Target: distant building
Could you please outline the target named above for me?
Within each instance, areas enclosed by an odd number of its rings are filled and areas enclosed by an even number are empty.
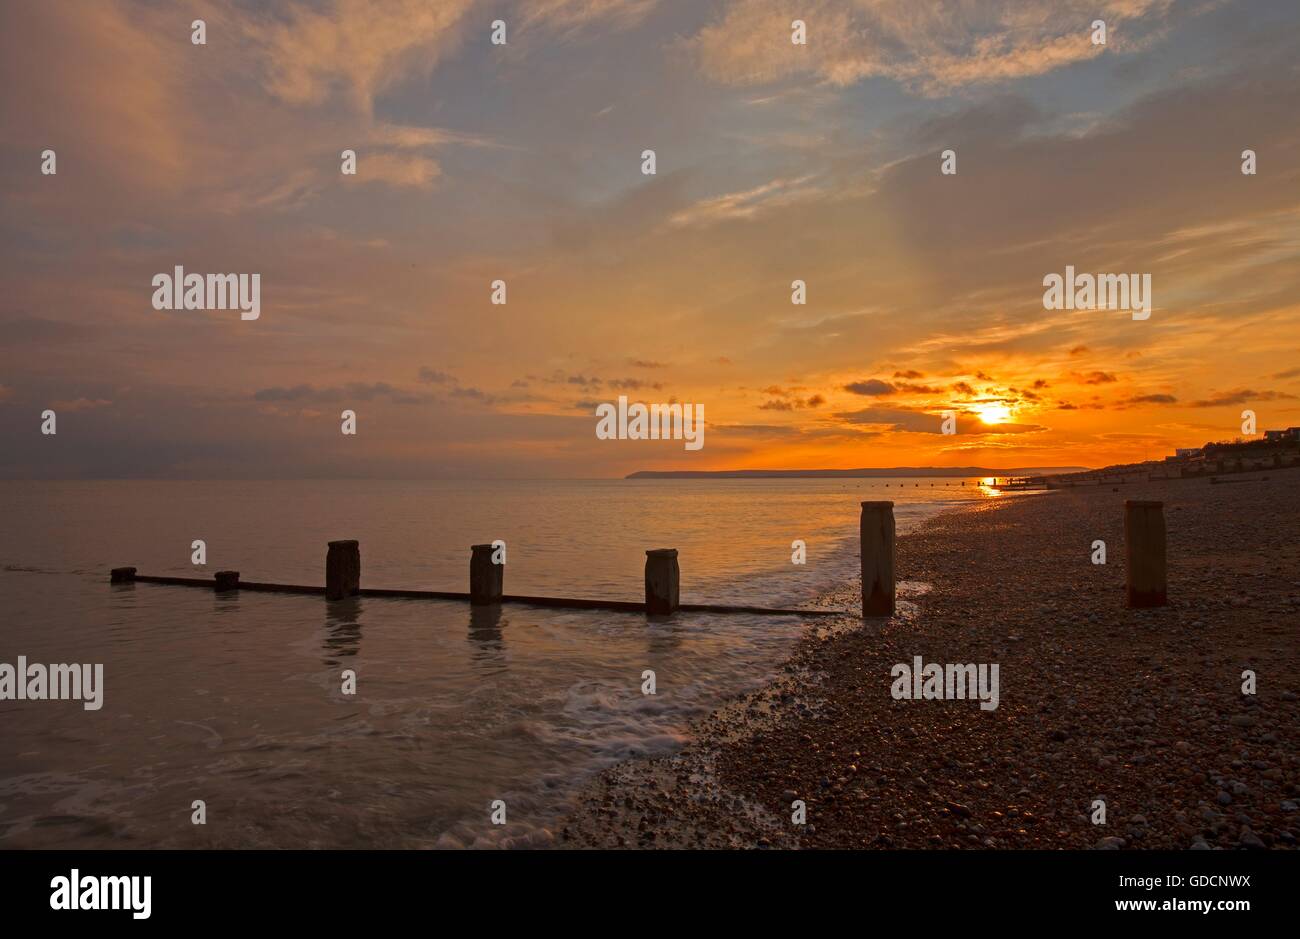
[[[1176,448],[1174,458],[1187,459],[1202,455],[1202,448]]]
[[[1265,441],[1273,442],[1282,442],[1288,440],[1300,440],[1300,426],[1294,426],[1281,430],[1266,430],[1264,434]]]

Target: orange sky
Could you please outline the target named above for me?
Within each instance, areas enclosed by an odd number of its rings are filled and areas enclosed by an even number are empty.
[[[1300,8],[1289,2],[1109,0],[922,5],[902,0],[806,0],[807,47],[791,44],[789,3],[524,0],[511,2],[55,3],[0,9],[4,141],[0,142],[4,295],[0,303],[0,476],[614,476],[640,469],[1106,465],[1241,435],[1241,411],[1254,410],[1260,430],[1300,423]],[[231,311],[155,311],[150,278],[179,264],[191,271],[261,273],[262,315],[250,323]],[[703,403],[707,443],[596,440],[594,407],[618,398]],[[1155,303],[1146,321],[1121,310],[1044,310],[1042,278],[1070,266],[1084,273],[1150,273]],[[58,412],[57,439],[39,434],[44,409]],[[341,410],[357,412],[358,435],[339,434]],[[358,152],[357,176],[339,173],[344,148]],[[1107,20],[1107,45],[1090,43],[1089,23]],[[57,175],[40,174],[43,149],[57,151]],[[960,414],[956,435],[939,433],[944,410]],[[507,21],[507,45],[488,42],[496,18]],[[939,173],[944,149],[957,152],[957,175]],[[193,19],[206,20],[207,45],[190,43]],[[489,302],[495,279],[508,283],[508,303]],[[1257,152],[1258,173],[1241,174],[1244,149]],[[793,280],[807,282],[807,304],[791,304]],[[656,150],[657,174],[641,173],[644,149]]]

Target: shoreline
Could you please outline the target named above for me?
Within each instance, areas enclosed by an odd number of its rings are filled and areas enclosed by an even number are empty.
[[[724,705],[691,728],[691,743],[673,756],[624,762],[601,773],[580,790],[556,837],[558,846],[700,848],[1294,848],[1300,835],[1300,649],[1300,555],[1289,520],[1300,516],[1295,473],[1273,473],[1249,486],[1216,487],[1182,480],[1096,489],[1058,490],[1038,498],[963,503],[928,519],[898,540],[899,616],[882,623],[848,616],[809,628],[773,683]],[[1130,498],[1164,500],[1169,537],[1169,607],[1128,611],[1123,604],[1123,502]],[[999,663],[1002,696],[997,710],[981,711],[977,701],[895,701],[890,695],[890,667],[920,654],[926,662]],[[856,577],[829,594],[827,601],[851,610],[859,603]],[[1108,564],[1090,563],[1093,539],[1107,542]],[[807,824],[791,824],[791,802],[806,803]],[[1256,672],[1257,694],[1242,694],[1244,669]],[[1093,824],[1097,799],[1106,802],[1106,824]]]

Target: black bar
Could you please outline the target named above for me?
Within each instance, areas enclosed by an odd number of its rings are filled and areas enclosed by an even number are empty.
[[[529,916],[540,926],[598,922],[597,917],[651,918],[675,929],[719,913],[730,924],[788,915],[810,927],[824,917],[849,916],[874,932],[881,922],[933,922],[935,934],[949,935],[958,921],[981,933],[1019,924],[1044,926],[1100,918],[1138,923],[1211,923],[1217,934],[1228,934],[1249,915],[1262,913],[1277,924],[1296,910],[1295,891],[1300,865],[1294,852],[1001,852],[997,851],[875,852],[592,852],[553,850],[500,852],[382,851],[210,851],[0,852],[5,924],[35,920],[68,925],[145,925],[126,910],[51,910],[55,877],[150,876],[150,923],[166,929],[191,924],[371,925],[401,917],[434,926],[474,914],[494,923],[510,915]],[[1160,909],[1164,902],[1246,902],[1250,909]],[[1151,910],[1117,908],[1133,901],[1156,904]]]

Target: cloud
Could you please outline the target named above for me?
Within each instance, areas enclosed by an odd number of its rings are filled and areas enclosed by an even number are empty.
[[[817,408],[824,404],[826,399],[821,394],[815,394],[807,398],[793,397],[771,399],[759,405],[760,410],[790,411]],[[790,392],[778,388],[766,389],[764,393],[775,393],[789,396]]]
[[[735,192],[707,198],[675,213],[669,219],[669,225],[678,227],[705,226],[738,219],[752,219],[761,211],[771,210],[813,193],[813,189],[805,184],[814,177],[810,176],[777,179],[741,192]]]
[[[663,390],[663,383],[631,377],[607,379],[592,375],[578,374],[568,374],[562,371],[557,371],[547,378],[539,379],[545,383],[569,385],[595,391],[605,387],[622,391]]]
[[[103,161],[152,178],[155,187],[169,185],[187,170],[185,136],[196,123],[185,117],[184,88],[169,79],[180,71],[190,43],[159,41],[167,18],[147,9],[129,10],[120,3],[105,2],[83,6],[60,4],[0,5],[0,87],[8,89],[3,97],[6,144],[56,148],[66,139],[67,145],[60,153],[60,179],[67,173],[68,151],[74,147],[83,153],[80,163],[93,178],[101,178]],[[87,144],[96,148],[94,163],[85,157]],[[171,27],[187,27],[172,16]],[[27,86],[27,94],[16,93],[20,86]]]
[[[1157,393],[1131,396],[1121,399],[1116,405],[1120,407],[1128,407],[1145,404],[1167,405],[1176,404],[1178,400],[1175,395]]]
[[[604,30],[625,30],[638,25],[655,7],[659,0],[524,0],[520,8],[526,26],[541,24],[558,33],[570,36],[597,24]]]
[[[942,95],[954,89],[1039,75],[1107,53],[1125,53],[1144,49],[1174,6],[1173,0],[1018,0],[1014,4],[993,0],[965,0],[959,4],[930,4],[905,0],[807,0],[795,8],[782,0],[732,0],[720,17],[704,27],[685,44],[707,77],[726,84],[757,85],[804,74],[826,84],[846,86],[871,77],[887,77],[922,95]],[[807,22],[808,42],[802,46],[791,43],[791,20],[795,15]],[[1107,21],[1107,45],[1091,43],[1089,25],[1096,17]]]
[[[358,160],[357,179],[368,182],[381,182],[400,187],[428,189],[441,174],[441,168],[437,162],[427,157],[392,153],[380,153],[366,156],[364,160]]]
[[[916,410],[897,408],[869,408],[850,412],[839,412],[831,415],[837,420],[853,424],[862,424],[883,427],[893,431],[932,434],[942,434],[942,416]],[[1027,423],[1010,423],[988,424],[967,413],[958,413],[956,424],[957,435],[979,436],[1019,434],[1041,432],[1048,429],[1040,425]]]
[[[428,74],[459,41],[464,14],[473,7],[472,0],[440,0],[436,4],[418,0],[338,0],[328,5],[296,3],[274,21],[239,19],[245,38],[262,51],[263,80],[269,92],[286,103],[297,105],[319,105],[336,93],[344,93],[358,108],[370,112],[376,94],[412,74]]]
[[[495,397],[475,387],[457,387],[450,390],[449,394],[453,397],[470,399],[476,401],[487,404],[491,404],[496,400]]]
[[[57,412],[64,411],[76,412],[111,406],[113,401],[105,399],[93,399],[80,397],[72,400],[59,400],[52,403],[51,408]]]
[[[318,388],[309,384],[303,384],[287,387],[271,387],[256,391],[253,396],[254,400],[265,403],[333,404],[385,400],[399,404],[419,404],[431,402],[434,398],[426,393],[407,392],[382,382],[376,383],[355,382],[346,385]],[[458,394],[458,388],[451,393]]]
[[[896,389],[892,384],[876,379],[870,379],[853,382],[845,385],[843,389],[857,395],[872,396],[878,396],[892,394]]]
[[[399,396],[441,404],[389,414],[386,454],[423,470],[454,453],[469,472],[614,473],[619,455],[582,450],[571,399],[612,394],[621,374],[671,378],[684,398],[709,401],[710,421],[751,419],[768,396],[792,405],[769,418],[831,438],[873,434],[872,460],[918,462],[949,444],[928,433],[882,430],[994,397],[1011,403],[1019,421],[1053,419],[1048,442],[1055,461],[1079,447],[1097,460],[1130,456],[1093,439],[1099,427],[1136,428],[1198,399],[1207,408],[1247,387],[1300,390],[1286,375],[1300,317],[1293,160],[1300,147],[1294,67],[1299,12],[1271,3],[1269,16],[1223,31],[1221,16],[1186,22],[1139,74],[1121,75],[1108,51],[1097,65],[996,94],[977,82],[944,102],[909,101],[887,82],[734,91],[662,61],[661,37],[690,34],[712,12],[680,4],[641,21],[647,32],[566,46],[520,28],[516,0],[495,3],[528,57],[497,61],[485,38],[492,13],[462,13],[430,73],[400,50],[372,73],[305,72],[321,91],[297,104],[264,93],[266,46],[244,41],[232,22],[289,23],[301,9],[337,17],[336,2],[210,3],[209,49],[188,46],[173,4],[105,2],[90,5],[0,4],[0,67],[8,158],[4,175],[0,373],[23,402],[114,400],[77,418],[97,421],[115,465],[151,472],[155,453],[204,454],[210,475],[265,465],[251,422],[264,416],[279,439],[298,441],[287,471],[344,466],[317,446],[318,424],[283,417],[347,406],[351,378],[385,409]],[[263,320],[156,314],[148,308],[148,277],[180,260],[197,269],[262,271]],[[1163,305],[1145,326],[1117,313],[1042,310],[1040,277],[1069,261],[1081,270],[1151,270]],[[843,379],[873,372],[903,403],[930,410],[872,424],[838,421],[812,390],[825,389],[835,408],[889,403],[888,392],[851,398]],[[732,438],[702,459],[769,462],[790,454],[832,462],[862,451],[812,450],[798,431],[789,450]],[[1259,177],[1246,177],[1206,140],[1246,140],[1264,156]],[[147,452],[130,429],[169,399],[186,403]],[[43,465],[47,448],[15,433],[0,472]],[[658,128],[662,176],[647,181],[636,166],[646,127]],[[950,133],[961,155],[961,177],[940,178],[933,144]],[[34,153],[58,146],[60,176],[38,179]],[[509,276],[511,307],[487,306],[486,283]],[[831,5],[808,0],[812,42],[820,42]],[[814,288],[809,307],[790,307],[787,286],[797,276]],[[419,373],[427,361],[454,368],[467,387]],[[356,148],[361,177],[341,177],[338,151]],[[518,422],[496,422],[507,408],[469,407],[501,391]],[[776,135],[807,132],[818,142],[794,148]],[[1080,106],[1094,112],[1084,128],[1063,116]],[[370,422],[368,437],[379,473],[379,422]],[[1051,376],[1052,392],[1034,400],[1037,376]],[[562,367],[561,381],[517,378]],[[1116,382],[1076,384],[1092,368]],[[943,4],[978,17],[982,4]],[[785,394],[756,393],[776,377]],[[474,133],[415,125],[438,120]],[[1212,62],[1197,79],[1179,68]],[[141,388],[135,412],[122,386]],[[918,28],[932,15],[915,3]],[[370,375],[395,382],[377,392]]]
[[[923,433],[941,433],[941,417],[914,410],[895,408],[868,408],[849,412],[838,412],[831,415],[837,420],[850,424],[877,425],[896,431],[909,431]]]
[[[367,114],[373,111],[375,97],[402,82],[427,77],[458,50],[472,30],[477,29],[486,37],[490,19],[468,15],[481,8],[472,0],[335,0],[331,3],[310,3],[299,0],[277,15],[237,19],[245,40],[261,50],[260,74],[267,90],[281,101],[298,106],[320,105],[339,95]],[[657,0],[519,0],[514,9],[503,11],[508,40],[519,41],[509,30],[517,22],[525,29],[537,27],[568,38],[592,26],[618,30],[636,26],[653,8]]]
[[[1022,423],[986,423],[975,420],[963,421],[959,415],[957,423],[957,433],[972,435],[1006,435],[1043,432],[1049,429],[1041,425]]]
[[[1217,407],[1249,403],[1259,401],[1268,401],[1297,398],[1293,394],[1277,391],[1238,390],[1221,394],[1211,398],[1199,400],[1192,403],[1192,407],[1202,408]]]

